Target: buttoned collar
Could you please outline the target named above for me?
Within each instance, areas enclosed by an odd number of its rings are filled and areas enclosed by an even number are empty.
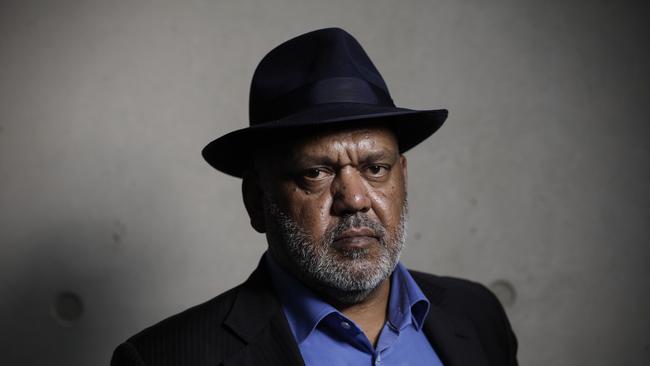
[[[293,276],[280,267],[270,254],[266,253],[265,257],[273,285],[282,304],[284,312],[290,327],[299,344],[306,340],[323,320],[331,315],[338,317],[347,318],[332,306],[324,301],[314,292]],[[398,331],[411,324],[419,331],[422,327],[430,306],[429,302],[404,266],[399,262],[391,276],[391,289],[389,297],[388,318],[389,326]]]

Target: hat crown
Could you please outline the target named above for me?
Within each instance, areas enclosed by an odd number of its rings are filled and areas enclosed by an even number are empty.
[[[386,83],[358,41],[347,32],[339,28],[327,28],[310,32],[289,40],[270,51],[261,61],[255,71],[251,86],[249,104],[250,126],[273,121],[315,106],[331,103],[360,103],[394,107]]]
[[[267,146],[271,141],[282,143],[291,141],[289,131],[316,133],[318,127],[342,128],[380,124],[392,129],[398,141],[400,152],[405,152],[431,135],[440,127],[447,117],[447,110],[414,110],[395,106],[383,79],[362,47],[351,35],[339,28],[326,28],[301,35],[282,44],[270,51],[262,60],[255,71],[250,89],[250,126],[230,132],[209,143],[201,152],[205,160],[218,170],[236,177],[243,177],[246,170],[253,168],[254,154]]]

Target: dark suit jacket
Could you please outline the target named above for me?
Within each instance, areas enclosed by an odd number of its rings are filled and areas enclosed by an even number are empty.
[[[208,301],[169,318],[139,333],[117,347],[111,361],[111,366],[173,366],[304,365],[301,355],[270,282],[265,262],[263,260],[246,282]],[[412,271],[411,274],[431,303],[431,308],[424,326],[425,333],[445,366],[506,366],[517,365],[516,355],[517,343],[503,309],[494,295],[481,285],[464,280],[430,275]]]

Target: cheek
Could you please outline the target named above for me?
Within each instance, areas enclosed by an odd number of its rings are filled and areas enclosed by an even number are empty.
[[[303,196],[299,201],[294,202],[293,206],[292,215],[298,224],[311,235],[315,238],[320,238],[329,227],[331,222],[331,217],[330,213],[332,201],[328,195],[318,196],[311,194]]]
[[[382,189],[379,189],[372,191],[371,198],[373,202],[373,209],[381,222],[389,229],[391,229],[399,223],[400,217],[406,194],[405,191],[404,183],[401,179],[400,181],[392,182]]]

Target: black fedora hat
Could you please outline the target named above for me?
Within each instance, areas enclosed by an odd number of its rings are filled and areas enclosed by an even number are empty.
[[[209,143],[202,151],[203,158],[215,169],[239,178],[251,164],[251,150],[271,141],[275,143],[290,131],[320,127],[352,127],[365,124],[382,124],[391,128],[396,134],[401,152],[407,151],[433,134],[444,122],[448,113],[446,109],[424,110],[414,110],[396,107],[392,100],[384,80],[356,39],[340,28],[326,28],[301,35],[274,48],[260,62],[253,76],[249,103],[250,127],[231,132]]]

